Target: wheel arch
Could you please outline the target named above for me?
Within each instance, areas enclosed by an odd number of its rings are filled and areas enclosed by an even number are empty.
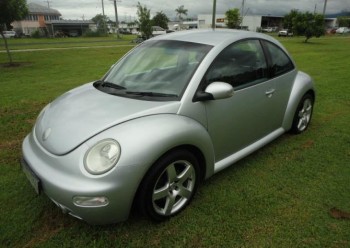
[[[316,93],[313,82],[312,78],[310,76],[303,72],[299,71],[295,79],[293,86],[287,106],[284,117],[282,125],[282,126],[286,132],[287,131],[291,129],[293,122],[294,115],[300,102],[304,95],[308,94],[312,95],[314,103],[316,98]]]
[[[200,180],[210,177],[214,172],[214,154],[213,145],[210,136],[205,127],[196,121],[188,117],[179,115],[169,114],[159,114],[157,115],[147,116],[129,121],[120,125],[116,126],[101,134],[100,139],[111,137],[120,143],[122,151],[122,155],[119,162],[119,166],[125,166],[138,170],[135,176],[132,180],[131,186],[133,187],[128,191],[133,194],[131,204],[135,205],[135,201],[138,195],[139,188],[143,180],[154,164],[161,158],[170,152],[180,149],[188,150],[197,158],[200,169]]]
[[[145,180],[152,169],[158,162],[168,155],[174,152],[180,151],[182,150],[190,152],[196,159],[198,163],[199,171],[199,185],[206,177],[206,171],[207,171],[205,159],[204,155],[199,148],[193,145],[185,144],[181,145],[179,145],[170,149],[161,155],[147,170],[140,181],[136,191],[133,198],[132,207],[133,211],[139,209],[140,205],[140,199],[141,191],[144,180]],[[141,212],[143,212],[142,209]]]
[[[206,160],[203,153],[202,152],[199,148],[193,145],[187,144],[182,144],[184,145],[179,145],[169,150],[162,155],[155,163],[157,163],[157,161],[168,154],[177,150],[184,150],[188,151],[193,154],[196,158],[199,166],[200,172],[200,178],[199,176],[200,181],[203,181],[206,177],[207,166],[206,165]],[[153,165],[148,169],[149,171],[150,169]]]

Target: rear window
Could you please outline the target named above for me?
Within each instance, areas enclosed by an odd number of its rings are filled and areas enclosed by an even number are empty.
[[[289,57],[282,49],[275,45],[269,42],[264,41],[266,42],[264,42],[269,52],[271,57],[271,61],[272,75],[273,77],[281,75],[294,69],[294,65]]]

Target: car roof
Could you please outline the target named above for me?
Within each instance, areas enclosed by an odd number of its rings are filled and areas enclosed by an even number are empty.
[[[222,29],[201,29],[198,30],[179,31],[164,35],[154,37],[152,40],[173,40],[191,42],[205,44],[209,45],[216,46],[220,44],[229,40],[233,42],[237,40],[245,39],[250,38],[254,38],[265,39],[276,43],[276,40],[269,36],[261,33],[246,31],[242,30]]]

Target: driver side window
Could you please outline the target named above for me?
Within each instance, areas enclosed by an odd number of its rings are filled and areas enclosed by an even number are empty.
[[[245,40],[231,45],[222,51],[214,61],[208,71],[205,77],[205,86],[213,82],[225,82],[230,84],[237,90],[253,85],[266,80],[268,76],[267,69],[267,65],[263,51],[261,46],[259,40]]]

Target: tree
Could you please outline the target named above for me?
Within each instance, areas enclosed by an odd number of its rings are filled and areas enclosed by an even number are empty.
[[[236,9],[229,9],[225,14],[227,22],[226,24],[228,27],[228,28],[232,29],[236,28],[240,25],[241,21],[239,10],[240,9],[234,8]]]
[[[177,17],[178,16],[180,21],[183,21],[183,19],[182,15],[186,15],[187,17],[187,14],[188,10],[184,8],[184,5],[179,6],[176,10],[175,8],[175,12],[177,13]]]
[[[99,14],[96,15],[96,16],[91,19],[97,26],[97,30],[99,33],[106,34],[107,32],[107,23],[112,21],[105,15]]]
[[[152,25],[154,26],[158,26],[163,28],[164,29],[168,29],[168,25],[169,19],[161,10],[161,12],[157,12],[155,16],[153,17],[152,21]]]
[[[8,48],[7,40],[2,32],[8,28],[6,27],[10,27],[11,23],[15,21],[19,21],[23,19],[27,16],[28,12],[28,10],[26,0],[1,0],[0,3],[0,33],[3,39],[4,39],[5,47],[9,59],[9,63],[13,64],[12,57]]]
[[[293,30],[293,20],[298,14],[298,10],[293,9],[290,13],[284,16],[283,20],[283,24],[284,28],[288,29]]]
[[[150,17],[150,11],[146,6],[142,6],[139,1],[137,7],[137,13],[139,20],[139,26],[141,33],[141,35],[147,39],[151,37],[152,35],[152,25]]]
[[[350,16],[341,16],[337,18],[337,22],[339,27],[350,27]]]
[[[317,38],[323,35],[324,35],[324,16],[320,14],[313,14],[309,12],[302,13],[296,10],[292,10],[290,13],[285,16],[286,21],[285,19],[284,23],[285,27],[292,29],[293,33],[297,35],[304,36],[306,37],[305,42],[308,42],[309,39],[313,37],[317,37]]]
[[[312,14],[308,12],[303,15],[306,17],[304,17],[307,23],[304,35],[306,38],[305,42],[306,42],[311,38],[314,36],[317,38],[318,38],[323,35],[324,35],[325,31],[324,22],[324,16],[320,14]]]

